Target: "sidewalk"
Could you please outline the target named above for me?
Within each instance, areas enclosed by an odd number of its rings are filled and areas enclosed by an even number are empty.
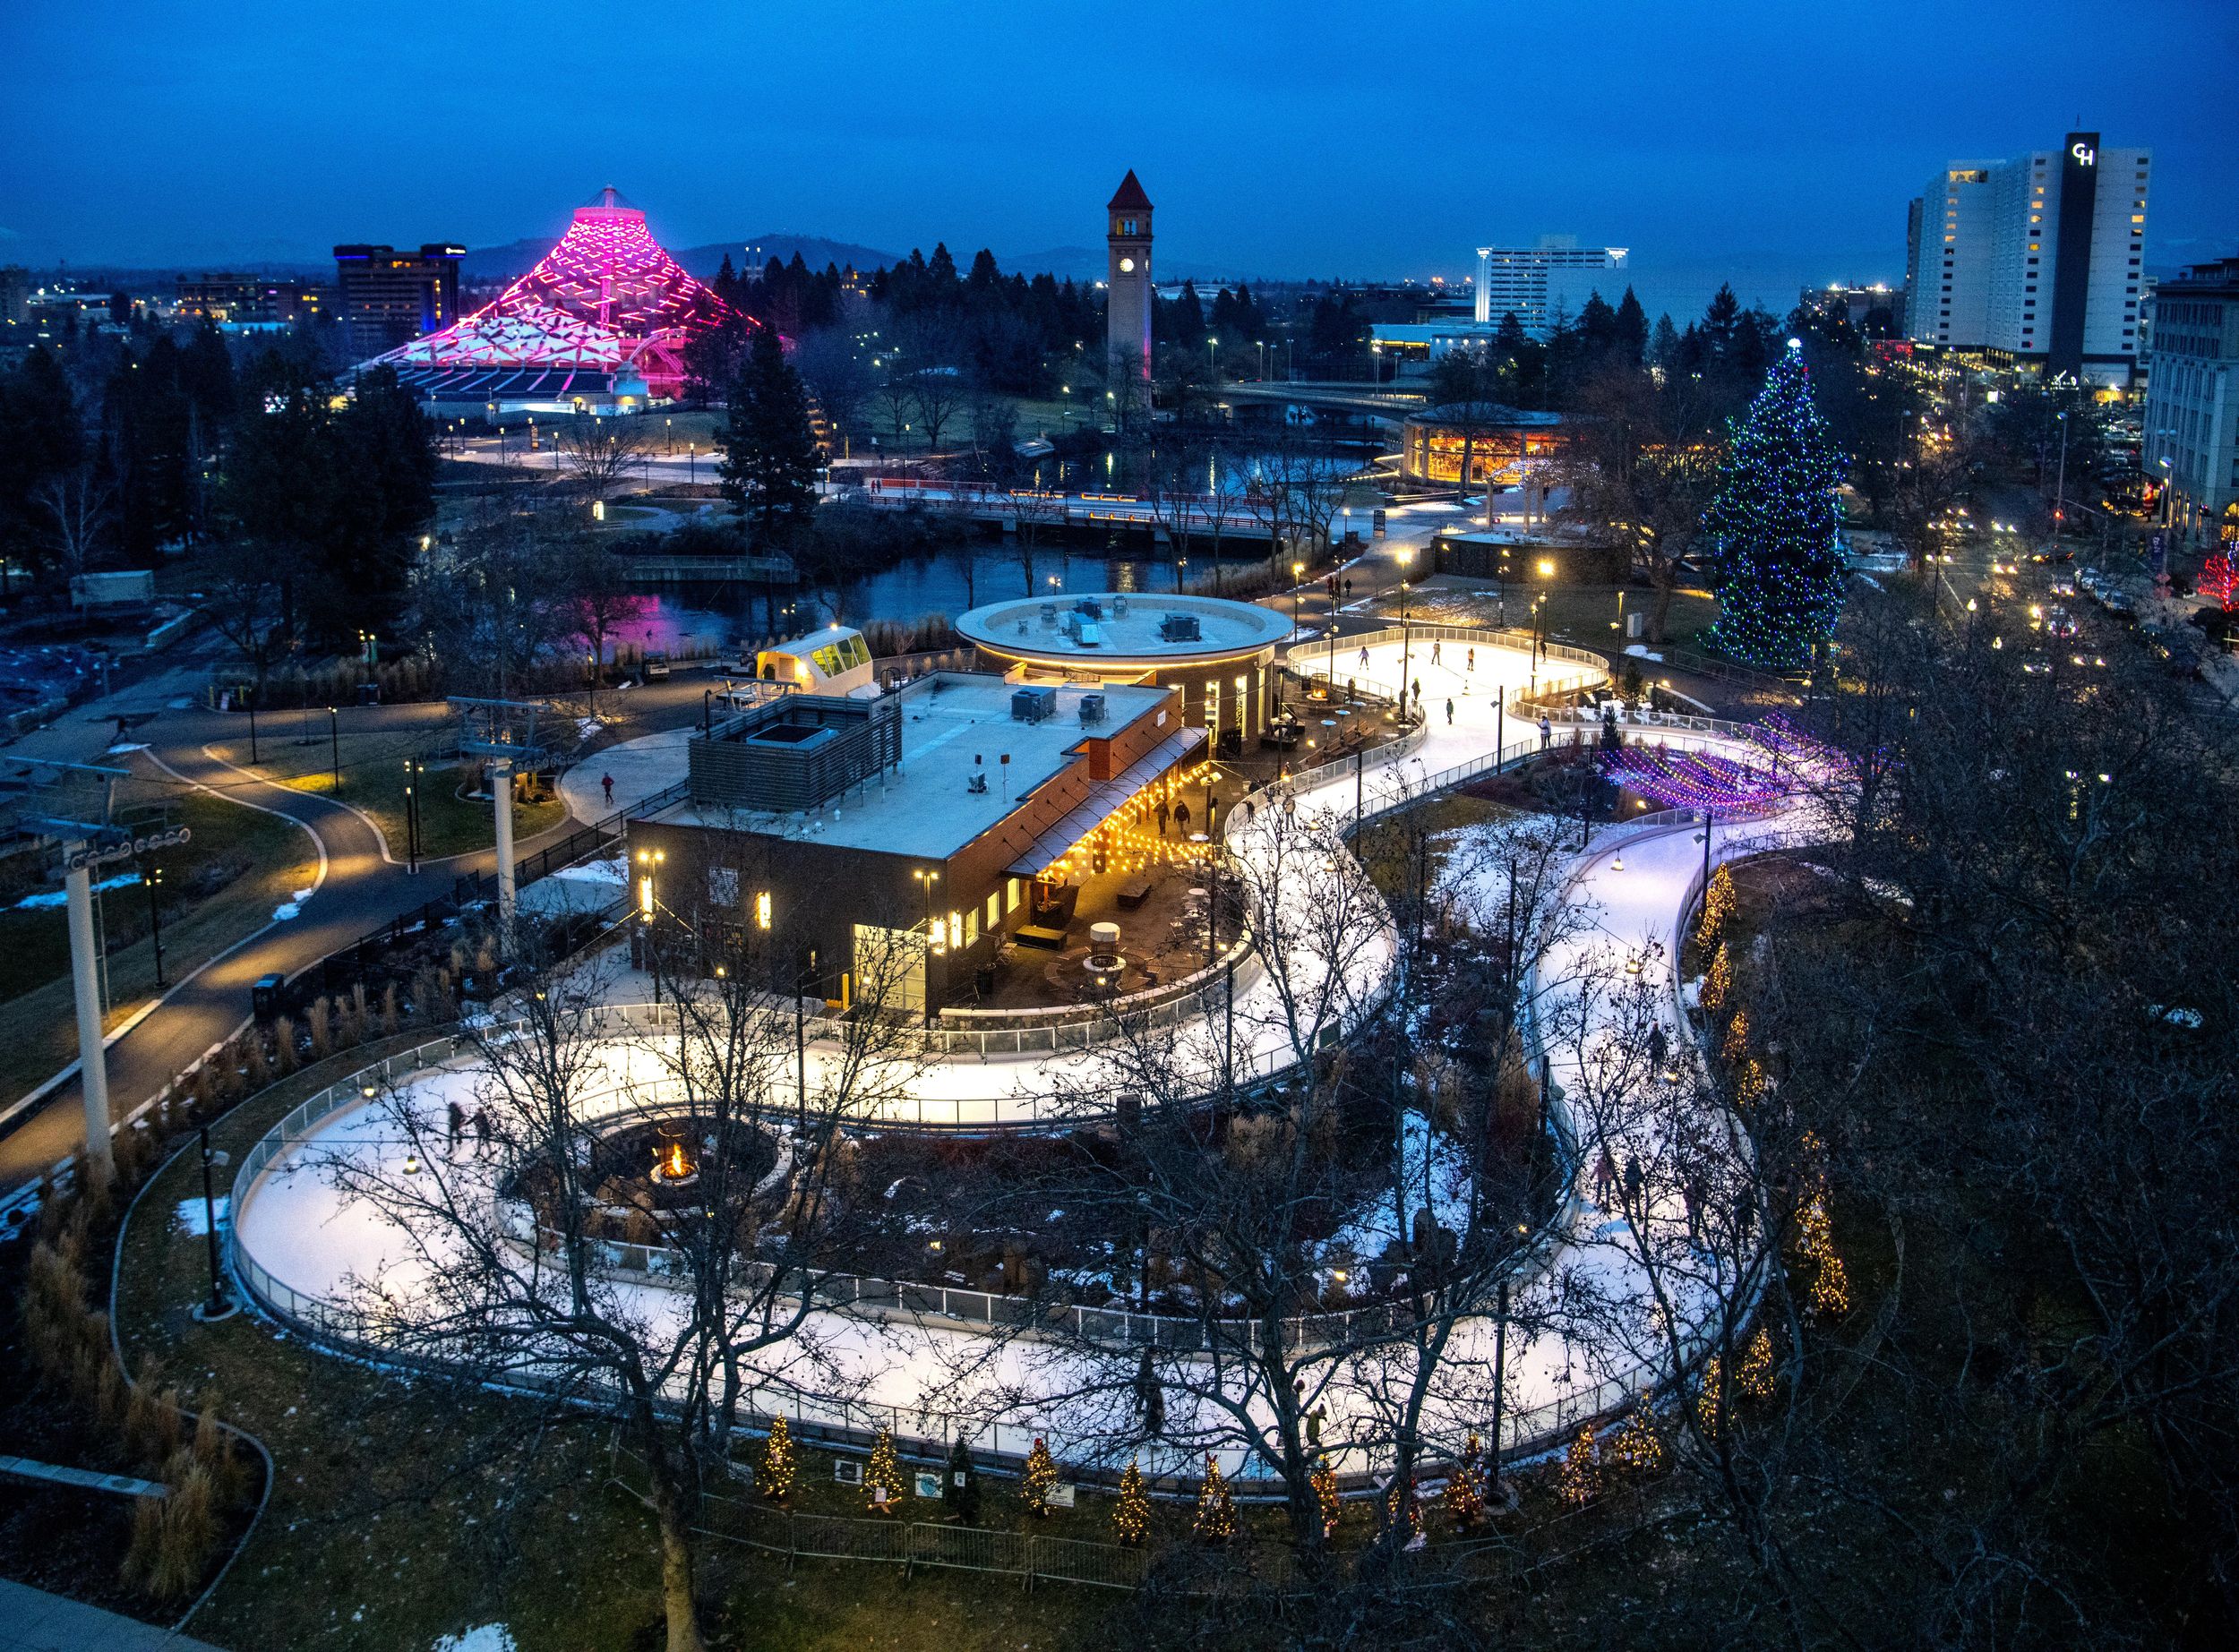
[[[4,1579],[0,1579],[0,1652],[219,1652],[211,1644],[180,1635],[126,1617]]]

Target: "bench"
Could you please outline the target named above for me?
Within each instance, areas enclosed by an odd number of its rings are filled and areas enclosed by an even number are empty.
[[[1030,924],[1020,926],[1016,932],[1016,938],[1019,945],[1054,951],[1063,951],[1068,944],[1068,931],[1065,929]]]
[[[1123,911],[1138,911],[1151,895],[1153,886],[1148,879],[1137,877],[1123,886],[1117,894],[1117,905]]]

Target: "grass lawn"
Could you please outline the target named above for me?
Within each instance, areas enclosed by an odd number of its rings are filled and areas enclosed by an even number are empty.
[[[311,884],[316,869],[316,851],[299,827],[270,814],[241,809],[203,792],[175,797],[174,818],[192,829],[192,841],[157,858],[162,875],[165,979],[173,982],[270,920],[275,908]],[[65,911],[58,907],[0,912],[0,1100],[12,1100],[51,1075],[76,1055]],[[100,901],[108,939],[109,1024],[114,1025],[154,994],[155,972],[145,889],[137,885],[108,890]],[[100,876],[114,877],[132,869],[123,865],[103,869]]]
[[[448,735],[421,730],[341,734],[339,741],[342,785],[339,799],[367,813],[378,823],[392,854],[401,859],[406,852],[405,761],[407,757],[425,757],[448,743]],[[426,859],[486,851],[494,843],[493,810],[488,800],[468,800],[457,795],[468,771],[453,762],[437,767],[431,758],[420,789],[421,855]],[[261,762],[253,772],[296,790],[325,796],[334,792],[333,748],[322,731],[309,745],[271,737],[260,743]],[[565,817],[565,807],[556,800],[515,806],[514,830],[517,843],[555,826]],[[247,768],[245,745],[210,749],[224,759]]]

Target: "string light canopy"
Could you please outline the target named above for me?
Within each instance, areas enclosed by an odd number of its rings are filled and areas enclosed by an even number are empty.
[[[683,270],[649,233],[644,213],[610,186],[576,210],[566,235],[534,268],[510,283],[495,301],[444,329],[377,357],[374,364],[392,365],[409,388],[439,399],[507,397],[606,398],[631,393],[637,384],[652,399],[679,395],[686,374],[684,351],[693,334],[733,320],[758,326]]]
[[[1731,817],[1766,814],[1799,792],[1823,789],[1841,771],[1843,758],[1833,749],[1795,728],[1786,717],[1775,713],[1749,729],[1751,753],[1740,758],[1710,751],[1672,751],[1660,746],[1634,745],[1605,752],[1600,766],[1610,781],[1666,807],[1703,809]]]
[[[1790,339],[1742,420],[1736,424],[1718,492],[1704,518],[1704,530],[1713,552],[1721,612],[1711,638],[1720,653],[1760,668],[1782,672],[1807,666],[1835,629],[1844,589],[1836,499],[1845,464],[1814,400],[1799,340]]]

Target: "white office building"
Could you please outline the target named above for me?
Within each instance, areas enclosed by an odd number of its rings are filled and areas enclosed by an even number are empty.
[[[2178,278],[2162,282],[2153,296],[2153,348],[2144,423],[2144,460],[2149,477],[2167,490],[2166,519],[2173,526],[2213,542],[2225,526],[2226,513],[2239,508],[2239,257],[2187,269]]]
[[[2003,363],[2084,381],[2128,386],[2139,358],[2142,267],[2151,152],[2143,149],[2101,150],[2097,133],[2071,133],[2062,150],[2039,151],[2012,160],[1955,160],[1947,165],[1912,204],[1908,224],[1907,332],[1915,341],[1978,353]]]
[[[1613,247],[1579,247],[1574,235],[1546,235],[1531,248],[1480,247],[1474,297],[1474,321],[1480,326],[1497,326],[1506,314],[1514,313],[1526,334],[1541,339],[1549,336],[1558,317],[1572,319],[1596,291],[1614,307],[1626,286],[1628,249]]]

